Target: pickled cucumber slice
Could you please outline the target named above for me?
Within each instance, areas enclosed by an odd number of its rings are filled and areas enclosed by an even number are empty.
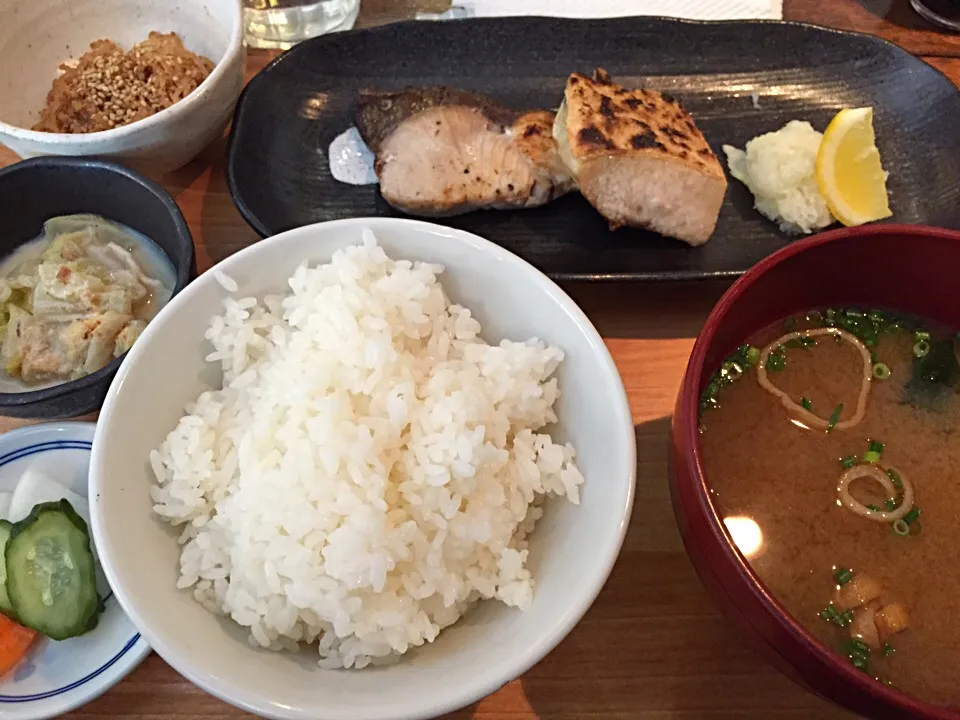
[[[4,556],[4,550],[10,535],[13,525],[9,522],[5,520],[0,520],[0,613],[15,619],[10,601],[6,591],[6,568]]]
[[[94,560],[86,524],[67,500],[36,505],[29,516],[13,526],[4,553],[6,565],[6,591],[18,622],[39,632],[54,640],[61,640],[85,634],[96,626],[101,600],[96,589]]]

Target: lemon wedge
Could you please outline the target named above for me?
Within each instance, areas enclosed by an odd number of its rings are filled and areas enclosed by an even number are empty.
[[[825,131],[816,157],[816,176],[820,192],[832,214],[845,226],[854,226],[882,219],[891,216],[886,187],[886,177],[876,145],[873,124],[873,108],[842,109],[832,120]]]

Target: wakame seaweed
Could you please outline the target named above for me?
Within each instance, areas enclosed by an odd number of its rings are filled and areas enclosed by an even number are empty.
[[[905,386],[905,401],[911,405],[934,409],[946,398],[960,387],[960,365],[957,361],[953,338],[943,338],[930,340],[930,350],[925,356],[914,358],[911,378]]]

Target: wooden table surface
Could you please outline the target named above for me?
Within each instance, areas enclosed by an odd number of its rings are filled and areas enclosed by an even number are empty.
[[[850,718],[794,685],[747,648],[704,591],[685,555],[669,502],[666,461],[670,413],[695,335],[724,288],[716,285],[643,286],[574,284],[566,287],[591,318],[605,338],[626,384],[636,428],[639,461],[637,495],[632,524],[619,560],[603,592],[581,623],[553,653],[520,679],[469,708],[447,716],[447,720],[580,720],[661,720],[667,718],[757,718]],[[907,0],[784,0],[784,18],[873,33],[901,45],[940,69],[960,85],[960,36],[941,33],[912,13]],[[196,240],[201,270],[258,239],[235,210],[225,184],[222,141],[164,182],[181,206]],[[246,715],[188,683],[154,654],[107,694],[68,716],[72,718],[123,717],[149,719],[232,718]],[[359,26],[369,26],[411,17],[416,10],[444,10],[449,0],[363,0]],[[251,76],[273,56],[257,50],[249,55],[248,70]],[[0,166],[13,162],[15,156],[0,147]],[[0,432],[21,423],[0,418]]]

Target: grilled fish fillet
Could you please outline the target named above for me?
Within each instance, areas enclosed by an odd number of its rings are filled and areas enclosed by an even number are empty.
[[[554,126],[554,135],[564,160],[574,176],[584,197],[609,221],[612,229],[624,226],[647,228],[696,246],[707,241],[715,228],[727,185],[722,167],[688,112],[673,97],[650,90],[628,90],[613,83],[605,71],[597,70],[593,79],[577,73],[569,76],[564,99]]]
[[[356,110],[356,124],[362,138],[375,154],[375,168],[383,197],[395,208],[410,214],[432,216],[456,215],[483,208],[504,209],[538,207],[575,188],[574,182],[560,155],[552,134],[555,114],[548,111],[518,113],[478,94],[449,88],[411,88],[397,92],[361,91]]]

